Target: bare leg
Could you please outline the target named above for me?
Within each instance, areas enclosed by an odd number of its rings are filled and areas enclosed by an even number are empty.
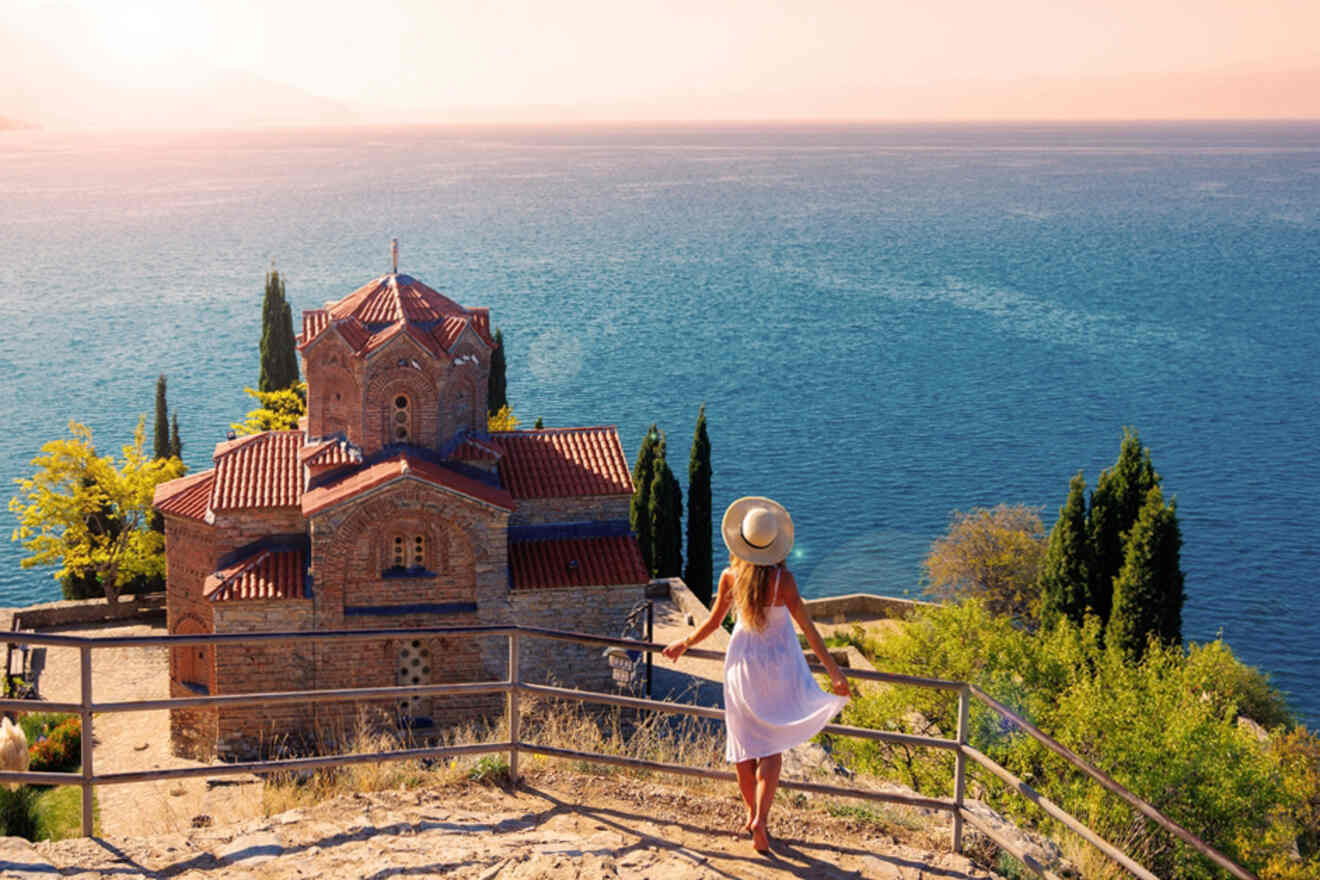
[[[781,754],[776,754],[759,760],[756,767],[756,814],[752,827],[754,848],[763,852],[769,850],[769,844],[766,826],[768,815],[778,783],[782,764]]]
[[[743,827],[745,831],[751,831],[756,812],[755,802],[757,785],[756,773],[757,759],[749,759],[735,764],[739,789],[748,811],[748,817]]]

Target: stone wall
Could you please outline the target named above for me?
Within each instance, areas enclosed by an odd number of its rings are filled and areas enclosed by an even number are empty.
[[[561,588],[513,591],[510,597],[513,615],[518,625],[563,630],[616,637],[621,635],[627,615],[645,596],[645,585],[635,585]],[[590,690],[611,692],[615,690],[602,646],[539,638],[522,635],[519,655],[520,677],[524,681]]]
[[[587,522],[628,521],[631,495],[608,495],[561,498],[519,499],[516,509],[510,520],[510,526],[535,525],[564,522]]]
[[[813,620],[825,623],[843,623],[855,620],[870,620],[887,618],[904,619],[918,609],[936,607],[934,603],[870,594],[851,594],[842,596],[803,600],[804,604]]]

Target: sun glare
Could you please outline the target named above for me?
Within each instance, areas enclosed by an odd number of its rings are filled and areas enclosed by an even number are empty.
[[[161,2],[130,2],[101,8],[98,15],[90,21],[91,37],[107,61],[106,77],[136,84],[147,84],[167,79],[174,85],[198,61],[207,56],[208,42],[205,13],[194,4]]]

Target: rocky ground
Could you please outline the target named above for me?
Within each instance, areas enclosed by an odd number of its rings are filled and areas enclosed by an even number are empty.
[[[497,878],[639,878],[698,880],[713,878],[938,878],[949,880],[993,877],[967,858],[940,850],[947,833],[941,828],[913,828],[913,818],[872,812],[833,816],[818,804],[783,803],[771,817],[772,851],[766,856],[753,851],[749,836],[736,829],[743,813],[733,791],[684,789],[621,776],[581,774],[551,763],[531,774],[518,791],[470,782],[346,796],[235,825],[206,827],[151,837],[106,837],[31,844],[15,838],[0,838],[0,874],[16,880],[62,877],[96,880],[243,878],[341,878],[442,877],[490,880]]]

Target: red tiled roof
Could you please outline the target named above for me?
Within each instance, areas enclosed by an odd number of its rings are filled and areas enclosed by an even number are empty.
[[[298,461],[298,452],[302,444],[302,434],[298,431],[267,431],[218,444],[215,453],[215,482],[210,501],[211,511],[232,509],[294,507],[299,505],[302,492],[302,470]]]
[[[215,469],[208,470],[178,478],[156,486],[153,498],[153,507],[162,514],[168,514],[200,520],[204,520],[208,507],[215,475]]]
[[[315,338],[323,331],[328,324],[328,312],[324,309],[316,309],[303,311],[303,331],[298,340],[300,347]]]
[[[419,343],[438,356],[446,352],[466,326],[471,326],[487,345],[495,345],[490,332],[489,311],[484,308],[468,310],[412,277],[400,274],[391,274],[375,279],[337,302],[327,304],[326,309],[306,310],[303,317],[303,332],[299,340],[299,348],[305,348],[331,325],[337,328],[356,353],[363,355],[380,346],[397,332],[393,327],[372,333],[367,326],[402,325]],[[428,331],[414,325],[427,325]]]
[[[429,322],[438,320],[447,315],[465,315],[466,309],[411,276],[400,274],[389,274],[373,280],[337,302],[330,305],[329,310],[334,319],[353,315],[366,324],[399,322]]]
[[[342,465],[362,462],[362,455],[360,449],[345,440],[334,438],[302,446],[298,453],[299,461],[304,465]]]
[[[258,550],[253,554],[209,575],[203,583],[203,597],[215,601],[270,599],[299,599],[305,597],[303,551],[296,549]]]
[[[501,480],[516,499],[633,494],[631,474],[615,426],[602,427],[541,429],[529,431],[503,432],[491,435],[492,443],[504,453],[498,464]]]
[[[302,497],[302,511],[305,516],[311,516],[360,494],[400,479],[417,479],[479,501],[513,511],[515,504],[508,492],[459,473],[452,469],[423,460],[410,457],[405,454],[380,462],[308,491]]]
[[[509,564],[513,589],[535,589],[645,583],[649,580],[635,537],[623,536],[511,542],[509,546]]]
[[[497,461],[501,458],[503,453],[491,443],[487,443],[467,436],[455,450],[451,457],[462,461]]]

